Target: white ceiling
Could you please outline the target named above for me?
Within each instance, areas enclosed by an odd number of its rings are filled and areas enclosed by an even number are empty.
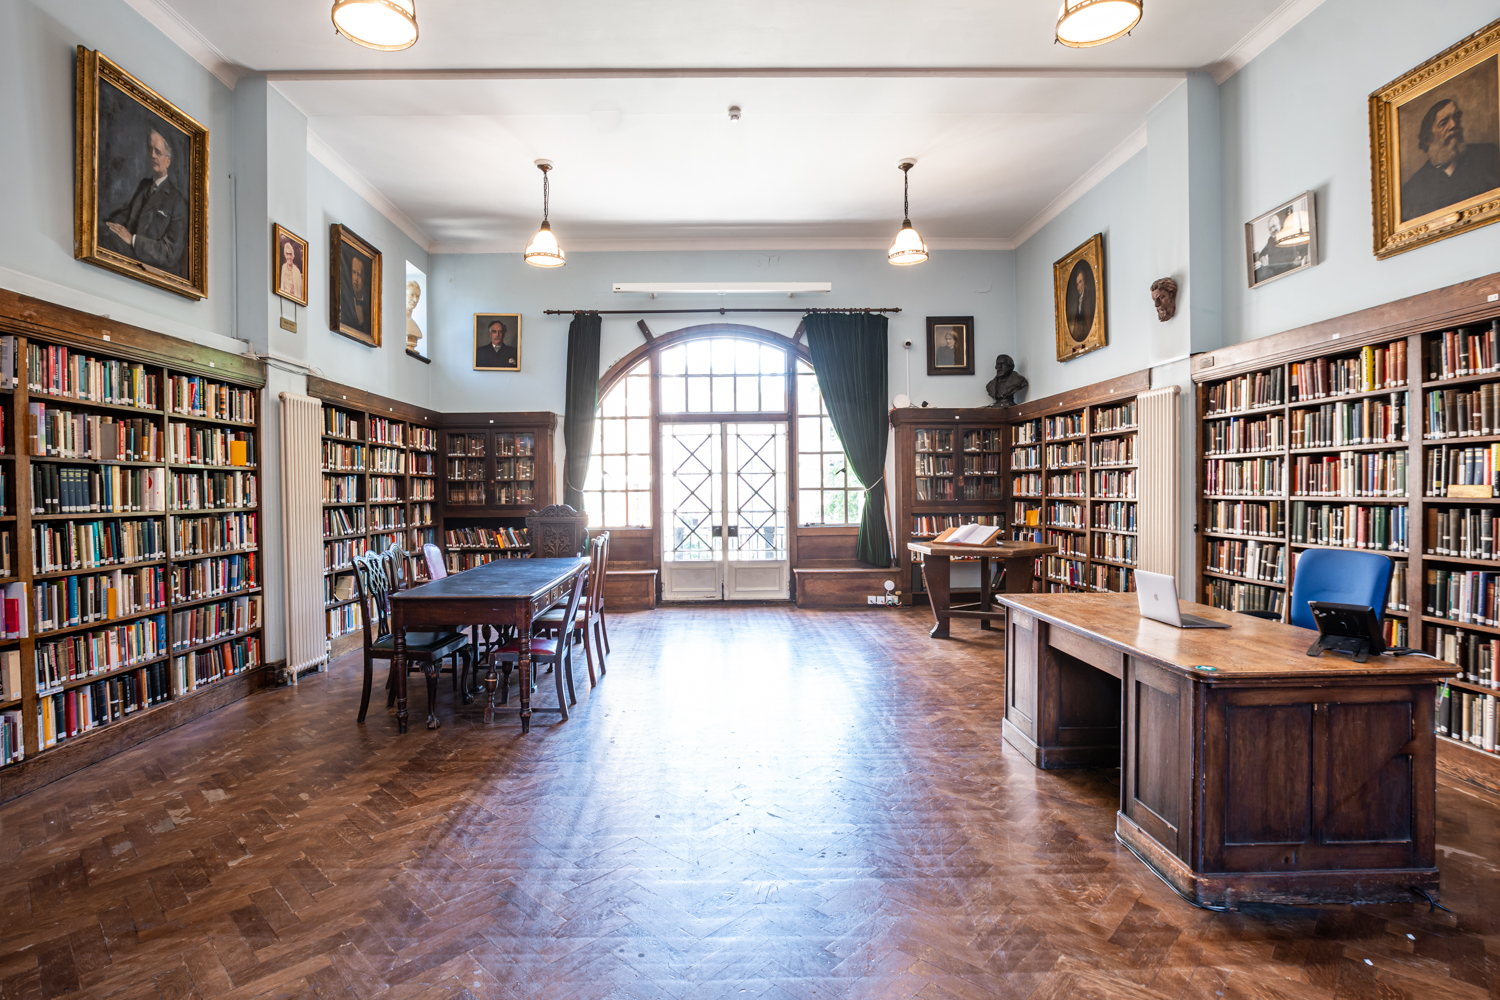
[[[1146,113],[1193,68],[1226,76],[1322,0],[1151,0],[1134,35],[1092,50],[1072,50],[1051,42],[1058,0],[772,0],[762,3],[691,0],[575,0],[571,4],[451,0],[417,0],[422,38],[405,53],[378,53],[355,46],[332,32],[328,0],[128,0],[224,79],[262,70],[309,117],[310,149],[427,247],[446,251],[520,249],[540,218],[540,177],[531,161],[553,159],[553,225],[566,249],[737,246],[883,246],[900,220],[900,157],[920,159],[912,174],[913,222],[937,246],[1009,246],[1022,239],[1141,144]],[[729,123],[728,105],[743,107],[743,121]]]

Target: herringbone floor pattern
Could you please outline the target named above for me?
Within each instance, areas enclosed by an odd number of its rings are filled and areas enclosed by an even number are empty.
[[[780,608],[709,608],[615,616],[611,671],[566,725],[542,715],[526,739],[512,715],[487,728],[443,691],[444,729],[399,737],[382,711],[356,727],[357,677],[350,659],[292,689],[264,693],[0,808],[0,995],[6,1000],[74,995],[129,998],[611,997],[716,1000],[871,998],[1119,998],[1123,999],[1500,998],[1500,809],[1494,799],[1445,781],[1438,798],[1445,914],[1420,905],[1310,909],[1259,907],[1222,915],[1186,906],[1114,840],[1112,774],[1037,772],[1000,744],[1000,635],[957,624],[955,642],[929,642],[922,612],[819,614]]]

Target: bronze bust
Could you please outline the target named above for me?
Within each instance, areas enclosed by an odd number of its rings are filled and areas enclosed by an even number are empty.
[[[996,376],[986,384],[986,391],[992,399],[990,406],[1012,406],[1017,404],[1018,398],[1024,396],[1029,384],[1027,379],[1015,371],[1013,359],[1009,355],[1001,354],[996,359]]]
[[[1159,321],[1165,322],[1176,316],[1178,285],[1172,277],[1164,277],[1153,282],[1150,288],[1151,296],[1156,309]]]

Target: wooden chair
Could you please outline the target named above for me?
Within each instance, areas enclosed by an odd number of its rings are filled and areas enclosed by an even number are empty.
[[[565,504],[555,504],[538,511],[534,511],[526,516],[532,558],[552,558],[581,556],[589,550],[589,540],[587,528],[587,514],[579,512]]]
[[[422,546],[422,553],[428,569],[429,579],[435,581],[449,576],[441,550],[436,544],[428,542]]]
[[[526,638],[531,656],[533,686],[543,664],[552,669],[558,698],[558,709],[564,722],[569,719],[567,704],[577,704],[571,668],[572,635],[574,630],[563,629],[553,638],[533,636]],[[513,663],[519,664],[520,646],[518,639],[509,639],[492,650],[492,670],[497,662],[503,670],[502,703],[508,702],[508,685]],[[571,621],[577,615],[589,574],[583,572],[576,577],[560,621]],[[564,696],[564,675],[566,675],[567,696]],[[533,711],[552,711],[552,709],[539,709],[533,706]]]
[[[370,697],[374,659],[394,660],[394,644],[390,629],[389,596],[396,591],[395,578],[387,571],[386,562],[380,554],[366,554],[353,559],[357,598],[361,611],[364,645],[364,677],[358,721],[365,722]],[[444,658],[452,658],[456,688],[460,679],[457,663],[462,658],[466,670],[475,665],[468,635],[455,631],[439,633],[407,632],[405,645],[408,671],[422,664],[435,668],[426,674],[429,702],[436,699],[437,673]],[[394,672],[388,672],[388,707],[394,703],[396,692]]]
[[[597,683],[594,662],[598,659],[598,676],[602,677],[606,672],[606,651],[603,634],[603,600],[610,539],[609,531],[605,531],[593,537],[588,574],[589,580],[584,597],[574,617],[571,632],[582,635],[591,688]],[[563,608],[555,608],[536,619],[538,627],[558,632],[567,620]]]
[[[411,585],[406,569],[406,553],[402,548],[390,547],[375,555],[380,559],[389,579],[394,583],[393,590],[398,591],[408,589]]]

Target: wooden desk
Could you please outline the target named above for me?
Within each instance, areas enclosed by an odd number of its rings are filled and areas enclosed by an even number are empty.
[[[1063,595],[1001,596],[1009,612],[1006,640],[1005,740],[1038,767],[1119,766],[1121,795],[1116,836],[1184,894],[1202,903],[1411,900],[1408,886],[1435,890],[1435,684],[1457,672],[1451,665],[1428,657],[1373,657],[1363,666],[1340,654],[1306,657],[1314,632],[1184,601],[1183,611],[1233,624],[1230,630],[1181,630],[1138,616],[1135,594]]]
[[[1004,612],[993,611],[990,577],[992,560],[1001,560],[1005,563],[1007,593],[1030,593],[1034,577],[1034,559],[1056,552],[1057,546],[1030,542],[1001,542],[992,546],[955,545],[930,542],[907,542],[908,550],[923,556],[923,574],[935,622],[929,634],[933,638],[948,638],[950,617],[978,618],[981,630],[988,630],[990,620],[1004,617]],[[950,605],[950,558],[976,558],[980,559],[980,601],[976,604]]]
[[[398,732],[406,733],[408,717],[405,630],[432,631],[472,625],[515,626],[518,636],[530,636],[533,619],[569,596],[574,579],[589,566],[588,558],[501,559],[433,582],[391,594],[393,653],[397,690]],[[520,645],[520,714],[523,733],[529,731],[531,713],[531,660],[527,643]],[[427,727],[432,730],[442,725],[435,712],[437,663],[425,668],[429,709]],[[494,698],[498,679],[492,664],[484,680],[488,692],[483,721],[492,722],[495,708]]]

